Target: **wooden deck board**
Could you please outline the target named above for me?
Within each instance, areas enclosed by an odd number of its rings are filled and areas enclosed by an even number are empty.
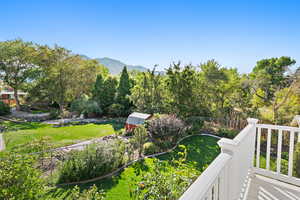
[[[251,179],[246,200],[300,200],[300,187],[299,187],[285,183],[272,179],[258,175],[255,176],[255,177]]]

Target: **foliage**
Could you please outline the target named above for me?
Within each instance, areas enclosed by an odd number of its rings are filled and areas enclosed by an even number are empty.
[[[8,105],[2,101],[0,101],[0,115],[5,115],[10,114],[10,109],[9,105]]]
[[[18,96],[18,90],[23,89],[29,81],[31,79],[35,78],[36,72],[38,71],[38,67],[36,65],[37,54],[36,51],[36,45],[30,42],[25,42],[19,39],[13,40],[8,41],[0,42],[0,74],[1,78],[4,82],[6,84],[11,87],[14,91],[14,95],[16,102],[16,106],[17,110],[20,110],[20,104]]]
[[[203,126],[204,124],[204,119],[201,117],[192,116],[192,117],[187,118],[185,121],[185,123],[189,126],[190,126],[188,131],[192,134],[199,134],[199,132]]]
[[[97,77],[94,87],[93,92],[92,90],[93,95],[93,99],[100,105],[101,109],[107,113],[107,111],[108,107],[114,103],[115,98],[116,94],[116,90],[117,84],[118,83],[116,79],[110,76],[105,79],[103,77],[100,73]]]
[[[109,142],[104,142],[99,145],[95,144],[89,145],[82,151],[72,151],[68,156],[65,162],[63,162],[59,173],[58,183],[72,182],[77,181],[85,180],[101,176],[113,171],[119,167],[123,164],[125,149],[125,145],[119,140],[113,140]]]
[[[153,142],[160,147],[164,149],[172,147],[178,140],[180,138],[186,134],[186,127],[184,122],[173,115],[169,115],[171,116],[163,116],[163,117],[151,120],[148,122],[147,127],[149,134]]]
[[[129,114],[131,106],[131,104],[129,98],[130,94],[131,94],[130,90],[132,87],[132,83],[129,77],[126,66],[125,66],[122,71],[119,83],[117,90],[116,102],[120,104],[124,107],[123,115],[125,115]]]
[[[40,199],[43,195],[44,191],[44,187],[42,179],[40,179],[40,175],[41,175],[39,171],[33,167],[34,163],[34,159],[24,155],[21,157],[13,153],[9,153],[9,154],[1,158],[0,163],[0,199],[4,199],[27,200],[27,199],[36,200]]]
[[[295,162],[294,167],[294,168],[296,176],[296,177],[300,178],[300,143],[298,142],[296,146],[294,158],[294,164]]]
[[[152,173],[146,173],[139,184],[131,194],[133,199],[140,200],[146,199],[153,200],[160,199],[177,200],[187,188],[196,178],[198,175],[197,171],[192,167],[185,163],[187,154],[185,145],[180,145],[179,147],[182,151],[178,153],[179,157],[178,160],[173,160],[171,164],[164,162],[159,161],[154,159],[155,167]]]
[[[61,112],[65,109],[69,103],[78,98],[83,94],[91,95],[92,87],[96,79],[97,73],[105,73],[104,67],[95,60],[88,60],[84,59],[80,56],[72,54],[70,51],[64,48],[56,46],[53,48],[46,46],[39,46],[38,50],[39,60],[38,65],[42,67],[42,69],[36,79],[36,80],[31,83],[29,94],[31,102],[45,102],[50,104],[54,102],[58,103]]]
[[[103,191],[98,191],[98,188],[94,185],[88,189],[85,190],[81,192],[79,187],[76,185],[71,191],[71,195],[66,199],[69,200],[104,200],[105,195]]]
[[[175,64],[175,63],[167,69],[166,84],[168,94],[169,98],[167,99],[168,109],[167,107],[169,113],[175,113],[180,116],[183,117],[206,115],[207,111],[205,107],[202,103],[203,103],[202,96],[196,89],[198,81],[197,77],[196,72],[193,66],[187,64],[182,70],[179,63]]]
[[[138,150],[138,154],[140,158],[144,150],[144,145],[148,138],[147,131],[145,127],[141,125],[137,127],[136,127],[133,132],[133,138],[131,138],[130,143]]]
[[[80,114],[86,114],[84,115],[92,114],[101,115],[102,113],[102,111],[100,107],[97,102],[89,99],[87,95],[83,95],[83,96],[77,99],[71,103],[71,108],[70,106],[71,111],[74,111]]]
[[[135,85],[131,90],[131,94],[130,98],[135,106],[137,111],[148,113],[164,112],[165,108],[165,102],[161,100],[163,100],[166,96],[166,91],[164,82],[164,78],[161,74],[157,74],[155,73],[155,69],[154,67],[152,71],[149,70],[136,75],[135,80]]]
[[[293,65],[297,62],[289,57],[285,57],[283,56],[279,58],[275,58],[265,59],[258,61],[256,65],[253,69],[253,71],[250,75],[251,80],[253,85],[252,89],[254,90],[254,100],[259,107],[266,106],[272,106],[272,111],[273,115],[272,120],[274,123],[278,123],[278,110],[287,102],[289,98],[298,86],[298,74],[288,74],[289,67]],[[285,88],[289,88],[285,93],[284,97],[280,100],[276,97],[276,93]]]
[[[113,117],[117,117],[124,116],[124,111],[125,109],[123,105],[119,104],[113,104],[109,106],[108,109],[108,114]]]
[[[160,152],[160,148],[152,142],[148,142],[143,145],[144,155],[150,155]]]
[[[217,133],[218,136],[232,139],[239,133],[238,131],[229,129],[221,128],[220,128]]]

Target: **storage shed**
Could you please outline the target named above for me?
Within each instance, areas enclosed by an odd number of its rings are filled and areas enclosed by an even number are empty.
[[[129,115],[126,121],[125,127],[126,131],[130,131],[134,129],[136,127],[144,123],[144,122],[152,117],[152,115],[143,113],[133,112],[133,113]]]

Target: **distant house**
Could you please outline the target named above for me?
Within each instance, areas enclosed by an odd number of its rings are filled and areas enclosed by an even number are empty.
[[[143,113],[133,112],[133,113],[129,115],[126,121],[125,127],[126,131],[130,131],[134,129],[136,127],[144,123],[144,122],[152,117],[152,115]]]
[[[4,102],[9,105],[15,105],[16,103],[14,96],[14,91],[13,89],[9,87],[4,85],[2,81],[0,84],[0,100]],[[24,99],[24,98],[27,94],[27,93],[20,91],[18,91],[18,96],[20,99],[20,100]]]

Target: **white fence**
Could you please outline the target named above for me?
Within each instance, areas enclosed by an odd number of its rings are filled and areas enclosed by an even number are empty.
[[[296,132],[300,143],[300,128],[283,126],[257,124],[258,119],[248,119],[248,124],[233,140],[222,138],[218,143],[221,148],[221,153],[198,178],[185,193],[181,196],[180,200],[230,200],[243,199],[248,185],[249,178],[255,173],[267,176],[279,180],[300,186],[300,179],[293,177],[293,159],[294,147],[296,140],[295,136]],[[286,175],[281,172],[282,152],[283,136],[288,137],[289,141],[288,147],[289,147],[288,171]],[[272,138],[278,137],[277,145],[277,149],[275,153],[277,155],[276,166],[276,171],[272,171],[271,162]],[[265,152],[263,152],[261,142],[263,138],[262,135],[262,130],[267,131],[263,141],[267,143],[266,145]],[[262,160],[261,155],[265,155],[266,164],[263,166],[259,163]]]

